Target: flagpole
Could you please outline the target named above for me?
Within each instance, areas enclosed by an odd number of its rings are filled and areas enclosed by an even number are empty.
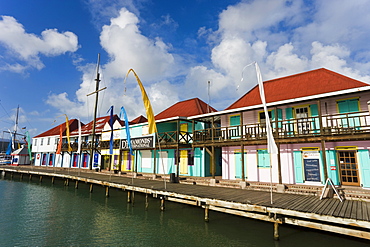
[[[268,113],[266,101],[265,96],[264,87],[262,77],[259,66],[258,66],[257,62],[252,62],[244,67],[242,71],[242,77],[241,81],[243,81],[243,75],[244,69],[253,64],[255,65],[255,69],[256,71],[258,84],[260,95],[261,101],[263,106],[266,122],[267,145],[267,149],[269,154],[270,160],[270,199],[271,204],[273,204],[272,193],[272,154],[277,154],[278,152],[277,148],[272,132],[272,130]]]

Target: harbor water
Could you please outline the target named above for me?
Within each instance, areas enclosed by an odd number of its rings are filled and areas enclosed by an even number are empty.
[[[328,246],[345,247],[370,246],[370,242],[338,235],[283,225],[279,227],[280,241],[273,241],[273,224],[231,215],[210,211],[210,222],[204,222],[204,212],[201,208],[177,203],[166,202],[164,211],[160,211],[160,200],[149,196],[148,201],[148,207],[146,207],[146,198],[144,194],[135,193],[133,204],[127,202],[127,192],[111,188],[109,197],[105,197],[105,188],[96,185],[92,193],[90,193],[88,184],[80,183],[77,190],[73,183],[65,187],[62,180],[56,180],[53,185],[50,179],[44,178],[41,183],[36,177],[30,181],[28,177],[11,177],[0,178],[0,207],[1,211],[0,222],[0,246],[169,246],[203,246],[248,246],[297,247]]]

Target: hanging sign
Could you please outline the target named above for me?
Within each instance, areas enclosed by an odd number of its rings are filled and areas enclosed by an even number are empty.
[[[154,135],[147,135],[149,136],[137,137],[131,137],[131,141],[132,149],[141,149],[154,148],[155,143],[154,140]],[[129,148],[128,144],[127,139],[122,139],[121,142],[121,149],[126,150],[130,149]]]

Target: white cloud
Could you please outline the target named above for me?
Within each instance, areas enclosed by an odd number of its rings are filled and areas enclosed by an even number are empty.
[[[71,32],[66,32],[60,33],[55,29],[48,29],[43,31],[40,36],[26,32],[22,24],[18,23],[14,17],[8,16],[2,16],[2,20],[0,20],[0,44],[7,50],[7,56],[19,59],[22,63],[7,64],[1,65],[1,70],[8,70],[14,72],[20,73],[29,68],[35,68],[39,70],[45,67],[40,58],[41,55],[50,56],[57,56],[69,52],[75,52],[78,48],[78,40],[76,35]]]
[[[193,65],[186,68],[180,61],[189,60],[188,54],[173,54],[172,44],[165,43],[161,37],[149,38],[143,35],[140,30],[141,19],[138,11],[129,0],[130,11],[125,8],[114,11],[110,8],[109,13],[117,13],[110,23],[103,26],[100,36],[101,47],[108,53],[110,60],[102,66],[103,84],[109,88],[100,93],[103,104],[100,109],[107,109],[113,104],[117,107],[124,106],[131,119],[145,113],[141,98],[141,94],[133,75],[127,79],[126,92],[122,81],[129,68],[135,69],[143,83],[150,98],[156,114],[180,100],[197,97],[205,101],[210,100],[211,105],[220,110],[224,109],[256,84],[255,72],[252,67],[244,71],[244,82],[240,83],[243,67],[253,61],[258,61],[265,80],[323,67],[366,82],[370,82],[368,74],[370,64],[366,58],[370,55],[363,47],[368,42],[369,28],[366,1],[360,0],[354,3],[342,0],[314,1],[307,5],[307,1],[274,0],[243,1],[228,7],[219,15],[219,30],[212,30],[207,27],[198,27],[198,37],[209,41],[210,56],[204,64],[188,63]],[[86,108],[93,106],[93,99],[88,99],[85,95],[95,90],[95,78],[94,65],[82,68],[83,78],[74,100],[70,100],[65,93],[49,96],[48,103],[63,111],[88,116]],[[165,20],[171,23],[177,22],[168,16]],[[154,25],[151,23],[143,23],[143,25]],[[356,36],[356,42],[350,38]],[[360,56],[363,60],[355,60]],[[172,82],[176,77],[176,85]],[[211,81],[209,89],[207,81]],[[184,80],[179,82],[181,75]]]
[[[170,47],[166,44],[158,37],[153,40],[146,37],[140,33],[138,25],[139,21],[138,17],[126,9],[122,9],[119,16],[111,19],[110,25],[104,25],[100,38],[102,46],[110,56],[111,61],[105,66],[111,76],[123,78],[126,72],[132,67],[140,76],[144,81],[156,81],[174,74],[175,66],[175,60],[173,55],[168,51]]]
[[[145,115],[144,107],[142,102],[140,89],[132,72],[126,81],[126,85],[124,85],[124,79],[129,69],[133,68],[138,75],[144,86],[151,101],[156,114],[179,100],[176,87],[170,84],[165,78],[173,76],[178,71],[174,57],[169,51],[170,45],[166,44],[158,37],[154,39],[150,39],[141,34],[139,27],[139,18],[135,15],[124,8],[119,11],[119,15],[111,20],[109,25],[104,25],[100,37],[101,44],[104,50],[108,53],[110,60],[105,64],[101,65],[101,72],[102,76],[101,87],[106,86],[107,89],[99,93],[99,107],[103,116],[111,104],[116,107],[114,111],[118,114],[119,110],[118,107],[124,106],[130,119],[135,118],[140,115]],[[82,82],[76,93],[76,101],[71,101],[66,93],[56,94],[51,94],[46,102],[64,112],[68,112],[72,116],[82,116],[87,118],[92,115],[92,107],[94,103],[95,96],[86,97],[87,94],[95,91],[95,79],[96,70],[95,65],[88,65],[80,68],[83,73]]]
[[[199,29],[198,34],[203,37],[207,35],[213,46],[211,57],[211,64],[207,66],[193,66],[187,78],[187,88],[191,88],[190,84],[203,81],[207,78],[222,78],[222,86],[215,86],[216,90],[220,90],[223,94],[213,93],[223,99],[223,103],[230,99],[229,104],[236,100],[240,94],[229,89],[239,84],[242,68],[247,64],[256,60],[260,65],[264,80],[272,79],[322,67],[327,68],[359,80],[370,82],[367,70],[370,69],[370,64],[366,58],[370,57],[370,53],[363,50],[368,42],[370,33],[369,20],[367,13],[370,9],[367,1],[350,2],[346,1],[315,1],[307,5],[303,1],[269,0],[256,0],[254,1],[244,1],[226,8],[219,16],[219,29],[212,32],[204,27]],[[249,69],[244,72],[245,80],[240,85],[239,91],[245,92],[256,84],[255,71]],[[363,58],[363,63],[353,60],[356,56]],[[353,65],[360,69],[352,69]],[[195,84],[194,86],[199,92],[199,88]],[[225,104],[221,109],[229,106]],[[190,92],[196,93],[196,89]]]

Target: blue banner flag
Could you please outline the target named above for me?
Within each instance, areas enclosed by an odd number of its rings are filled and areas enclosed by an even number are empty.
[[[6,155],[10,155],[12,152],[12,136],[10,131],[9,130],[10,136],[10,138],[8,147],[6,151]]]
[[[123,114],[125,121],[125,125],[127,140],[130,152],[130,153],[133,157],[134,154],[133,153],[130,137],[130,132],[128,118],[125,110],[123,106],[121,108],[120,117],[121,119]]]

